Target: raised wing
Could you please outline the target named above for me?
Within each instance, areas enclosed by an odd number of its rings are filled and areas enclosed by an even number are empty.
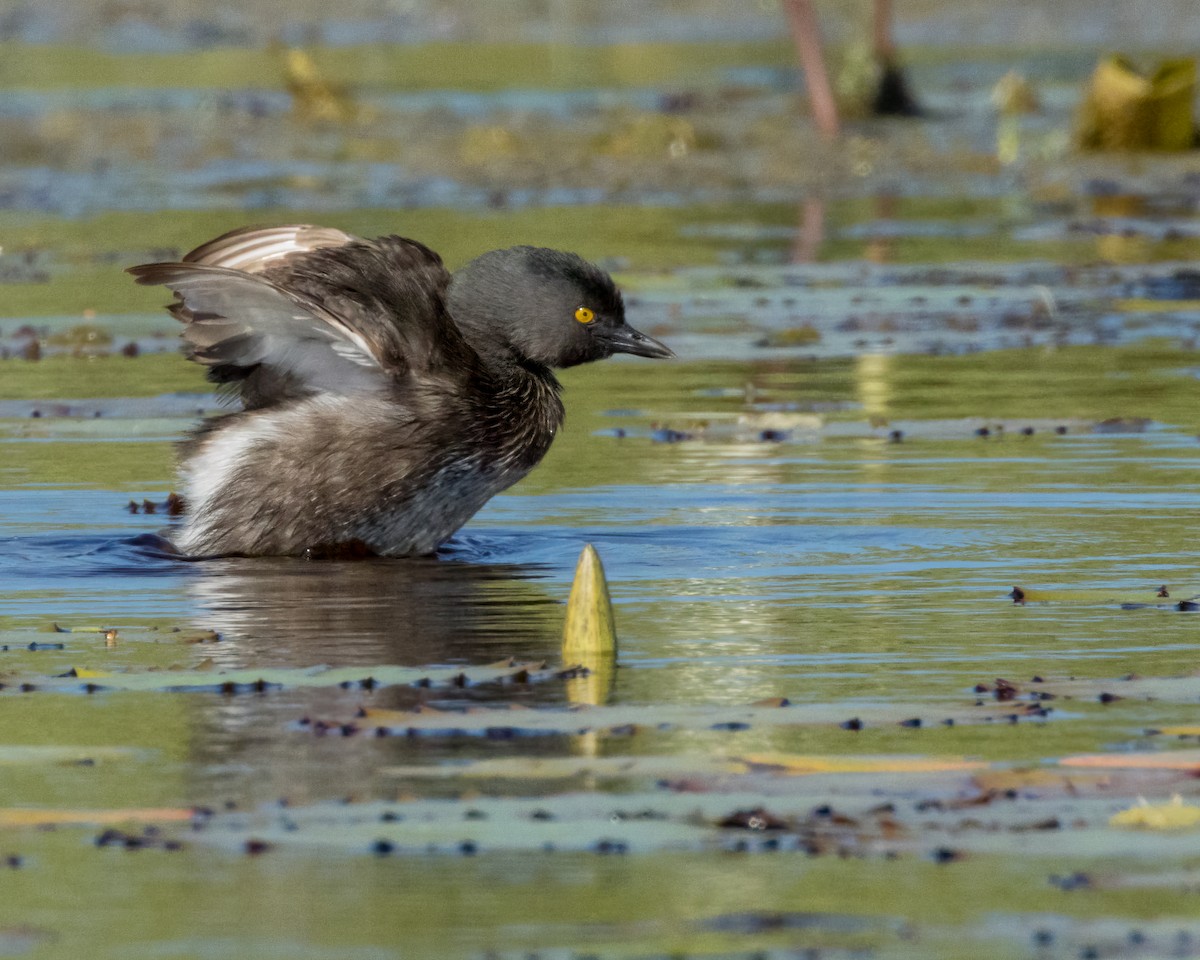
[[[265,267],[262,276],[281,287],[316,301],[369,341],[383,364],[390,369],[404,369],[417,378],[429,373],[441,378],[466,376],[479,367],[479,359],[448,314],[444,297],[451,278],[438,255],[422,244],[394,235],[368,240],[358,240],[338,246],[321,247],[303,255],[288,256]]]
[[[460,380],[479,370],[479,360],[446,312],[444,294],[450,278],[439,257],[421,244],[393,236],[367,242],[338,230],[305,225],[236,230],[191,251],[181,263],[148,264],[129,269],[140,284],[162,284],[175,292],[177,299],[167,310],[184,324],[189,357],[207,366],[212,382],[235,384],[247,410],[317,393],[345,394],[379,389],[415,377]]]
[[[243,399],[248,409],[283,399],[323,392],[341,394],[384,389],[391,373],[366,339],[316,302],[284,290],[264,278],[223,267],[191,263],[153,263],[128,269],[141,285],[164,285],[174,292],[178,300],[167,308],[183,324],[188,357],[208,367],[213,382],[248,381],[242,386]]]

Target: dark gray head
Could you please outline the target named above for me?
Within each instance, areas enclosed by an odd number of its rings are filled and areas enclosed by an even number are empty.
[[[624,318],[624,306],[620,293],[608,273],[572,253],[529,246],[519,246],[485,253],[459,270],[453,277],[448,294],[450,314],[475,349],[486,359],[530,360],[549,367],[567,367],[623,353],[655,358],[674,357],[670,348],[628,326]]]

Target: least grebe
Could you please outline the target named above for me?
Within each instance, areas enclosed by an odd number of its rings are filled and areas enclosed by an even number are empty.
[[[451,276],[436,253],[417,242],[392,235],[368,241],[334,229],[303,225],[235,230],[197,248],[177,263],[153,263],[130,268],[138,283],[167,286],[177,297],[167,310],[184,324],[185,352],[241,402],[241,410],[207,420],[182,447],[187,517],[174,540],[187,555],[285,555],[354,550],[389,556],[430,554],[494,496],[526,475],[545,455],[565,415],[552,369],[603,359],[618,353],[666,359],[673,351],[625,323],[622,296],[607,272],[571,253],[523,245],[483,254]]]

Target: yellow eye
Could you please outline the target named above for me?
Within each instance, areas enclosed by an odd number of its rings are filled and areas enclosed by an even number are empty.
[[[595,312],[586,306],[580,306],[574,313],[575,319],[581,323],[587,324],[593,322],[595,318]]]

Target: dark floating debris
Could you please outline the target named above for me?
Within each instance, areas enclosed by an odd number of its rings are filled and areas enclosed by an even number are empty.
[[[669,819],[669,815],[664,812],[648,808],[638,811],[630,812],[622,810],[614,810],[611,817],[614,821],[660,821]]]
[[[979,694],[991,692],[995,700],[1002,702],[1006,702],[1014,700],[1020,692],[1019,688],[1010,681],[1003,678],[996,678],[993,685],[982,682],[976,684],[973,688],[973,692]]]
[[[700,922],[705,929],[728,934],[755,935],[789,930],[810,931],[823,931],[842,934],[856,933],[868,930],[875,924],[870,918],[846,914],[807,912],[788,912],[753,910],[744,912],[721,914]],[[824,956],[827,952],[823,950],[795,951],[794,956]],[[748,956],[768,956],[766,951],[759,954],[738,954]]]
[[[676,430],[669,427],[654,427],[651,432],[651,439],[657,443],[677,443],[694,439],[694,434]]]
[[[1002,678],[996,678],[993,695],[997,701],[1010,701],[1014,699],[1019,692],[1018,686]]]
[[[169,516],[178,516],[186,513],[186,504],[184,498],[174,492],[170,492],[160,504],[145,497],[140,505],[131,499],[126,508],[131,515],[141,513],[151,515],[161,510]]]
[[[724,828],[745,829],[754,831],[783,830],[789,829],[787,821],[771,813],[764,808],[759,807],[747,810],[737,810],[716,822],[718,826]]]
[[[262,678],[256,680],[242,683],[231,681],[222,682],[217,689],[223,694],[230,696],[242,693],[264,693],[270,690],[278,690],[283,688],[283,684],[275,682],[269,682]]]
[[[98,847],[118,847],[128,850],[155,848],[174,853],[184,848],[182,842],[162,837],[158,827],[151,825],[145,827],[141,833],[126,832],[115,828],[108,828],[94,838],[94,844]]]
[[[1048,878],[1051,885],[1066,892],[1091,888],[1092,884],[1090,876],[1082,872],[1076,872],[1067,876],[1052,875]]]

